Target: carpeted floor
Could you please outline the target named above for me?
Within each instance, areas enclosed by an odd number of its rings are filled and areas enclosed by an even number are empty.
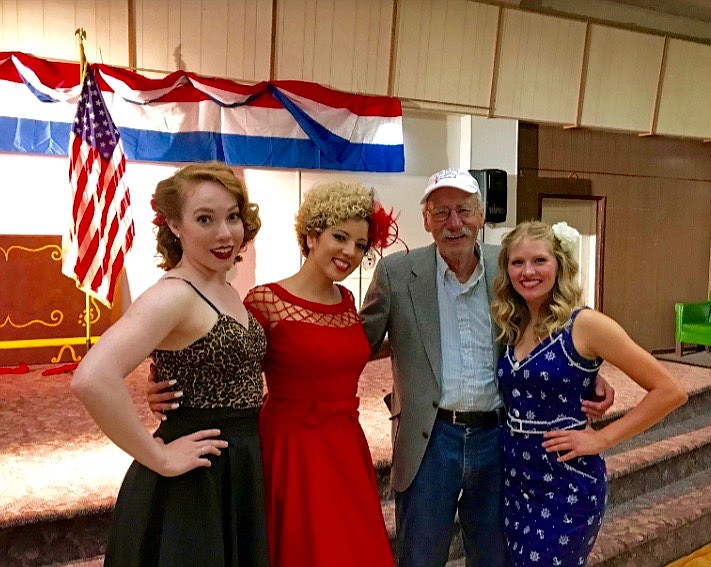
[[[111,507],[130,460],[128,456],[107,440],[69,390],[70,373],[44,377],[40,374],[48,365],[32,366],[30,373],[17,375],[0,375],[0,517],[0,527],[27,523],[37,518],[55,517],[70,517],[82,511]],[[361,401],[360,418],[374,461],[390,460],[390,417],[381,399],[391,388],[390,365],[388,358],[368,363],[361,378],[359,390]],[[600,373],[616,388],[616,401],[612,411],[625,409],[638,402],[645,393],[616,368],[605,364]],[[149,430],[157,427],[157,421],[148,411],[144,394],[148,366],[146,362],[127,378],[127,384],[143,421]],[[662,363],[685,384],[688,391],[708,387],[711,382],[711,369],[670,362]]]
[[[700,351],[684,353],[681,357],[677,356],[674,352],[655,354],[656,359],[674,362],[707,368],[711,368],[711,352],[705,350]]]
[[[118,486],[130,462],[130,458],[110,442],[96,426],[81,404],[69,391],[70,373],[44,377],[40,374],[48,365],[32,366],[30,373],[18,375],[0,375],[0,479],[0,527],[9,524],[25,523],[30,518],[40,516],[70,517],[77,509],[95,509],[113,506]],[[144,397],[144,380],[149,366],[145,363],[126,381],[134,401]],[[155,428],[158,422],[150,413],[145,402],[136,404],[146,428]]]
[[[111,508],[122,479],[131,461],[130,457],[110,442],[96,426],[82,405],[69,391],[70,373],[44,377],[41,373],[50,365],[31,366],[28,374],[0,374],[0,517],[0,527],[26,523],[37,517],[71,517],[78,511]],[[389,359],[370,362],[364,374],[359,393],[361,398],[360,419],[369,442],[374,461],[389,459],[390,450],[390,425],[388,412],[381,399],[390,389]],[[149,362],[145,362],[127,378],[126,383],[146,429],[154,430],[159,423],[149,411],[145,399],[145,384]]]

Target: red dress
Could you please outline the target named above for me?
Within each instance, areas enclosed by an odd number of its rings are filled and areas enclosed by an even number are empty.
[[[371,455],[358,418],[357,382],[371,352],[350,292],[339,285],[343,300],[337,305],[323,305],[296,297],[277,284],[255,287],[245,299],[245,304],[263,326],[267,336],[267,352],[263,364],[269,393],[260,416],[260,436],[263,460],[267,519],[271,567],[368,566],[393,566],[394,562],[382,514]]]

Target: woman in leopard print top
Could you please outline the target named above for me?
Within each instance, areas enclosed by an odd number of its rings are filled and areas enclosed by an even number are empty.
[[[134,458],[118,497],[104,565],[238,566],[267,566],[268,558],[263,491],[263,481],[257,420],[262,401],[261,363],[266,347],[265,333],[227,281],[227,272],[233,267],[245,245],[254,238],[260,227],[257,205],[249,202],[246,188],[227,165],[216,162],[186,166],[158,184],[152,204],[156,214],[158,249],[166,275],[137,299],[122,318],[110,328],[80,364],[70,386],[108,437]],[[182,394],[180,407],[151,437],[140,421],[123,381],[149,355],[153,357],[160,379],[169,380]]]

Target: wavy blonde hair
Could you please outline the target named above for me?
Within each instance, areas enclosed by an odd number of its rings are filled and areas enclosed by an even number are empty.
[[[534,334],[538,340],[551,335],[564,326],[575,308],[583,304],[582,289],[575,279],[579,269],[576,259],[561,247],[560,241],[556,238],[550,226],[540,221],[527,221],[519,224],[503,238],[501,250],[498,261],[498,272],[493,285],[495,297],[491,304],[492,317],[501,330],[499,338],[508,344],[516,345],[530,320],[530,315],[526,302],[514,289],[508,274],[509,257],[511,248],[525,239],[544,241],[548,243],[557,262],[557,272],[549,303],[547,307],[547,314],[534,329]]]
[[[373,191],[361,183],[328,182],[312,187],[306,194],[296,216],[295,228],[298,244],[303,256],[307,258],[309,251],[307,244],[307,237],[311,234],[319,235],[329,228],[350,220],[363,220],[368,222],[370,230],[370,219],[373,208]],[[369,236],[368,248],[371,243]]]
[[[178,221],[182,219],[183,209],[186,193],[201,181],[212,181],[220,184],[230,193],[236,197],[244,229],[244,235],[241,250],[254,239],[261,226],[257,204],[249,201],[248,192],[243,181],[237,177],[231,168],[222,162],[214,161],[204,163],[192,164],[177,170],[174,174],[158,183],[152,199],[152,205],[155,213],[167,220]],[[162,259],[158,266],[167,271],[176,266],[182,257],[183,250],[180,241],[172,232],[166,222],[159,226],[156,234],[158,254]],[[242,257],[238,255],[235,261],[241,261]]]

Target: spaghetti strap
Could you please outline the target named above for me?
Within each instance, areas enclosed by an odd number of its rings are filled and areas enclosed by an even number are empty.
[[[201,292],[197,288],[193,283],[186,279],[174,276],[167,276],[162,279],[174,279],[181,280],[185,282],[192,287],[197,294],[209,305],[214,309],[218,316],[222,314],[220,310]]]

